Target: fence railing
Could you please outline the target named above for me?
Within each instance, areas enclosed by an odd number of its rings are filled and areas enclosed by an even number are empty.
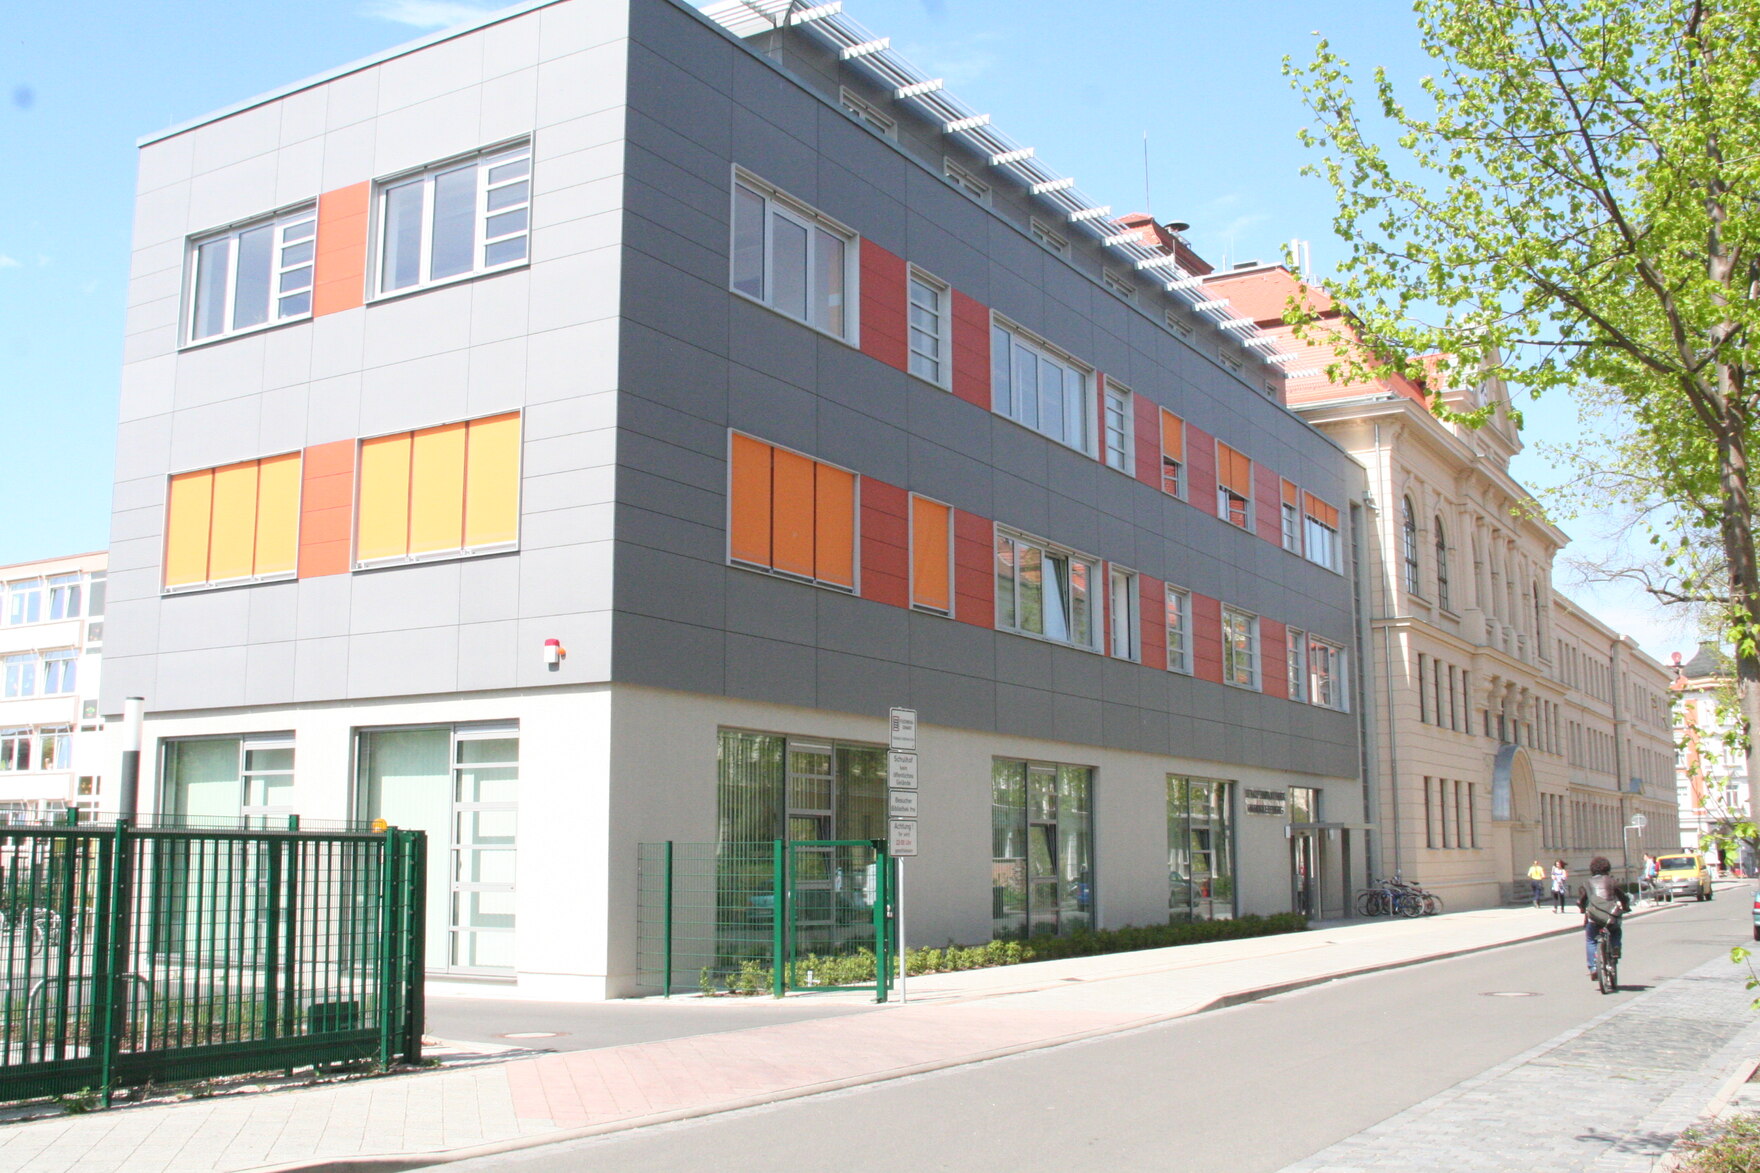
[[[0,1101],[90,1089],[107,1100],[116,1087],[359,1060],[419,1060],[422,1028],[423,905],[425,837],[422,832],[156,826],[144,830],[122,822],[0,828]]]

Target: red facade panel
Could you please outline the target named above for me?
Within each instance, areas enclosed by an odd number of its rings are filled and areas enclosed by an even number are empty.
[[[1158,670],[1166,670],[1166,642],[1165,581],[1139,574],[1139,601],[1141,662],[1146,667]]]
[[[1136,479],[1154,488],[1161,489],[1160,408],[1152,401],[1140,395],[1133,397],[1135,460],[1134,472]]]
[[[1191,598],[1193,617],[1193,671],[1197,678],[1221,684],[1223,678],[1221,612],[1219,600],[1193,592]]]
[[[860,566],[861,597],[901,607],[909,606],[909,552],[908,496],[905,490],[870,477],[861,477],[860,482],[861,561]]]
[[[1262,691],[1268,696],[1288,699],[1287,626],[1280,622],[1262,617],[1259,620],[1260,646],[1260,675]]]
[[[994,529],[990,520],[956,508],[954,512],[955,530],[955,617],[960,621],[987,628],[994,628],[995,600],[994,569]]]
[[[1256,531],[1261,538],[1277,546],[1282,546],[1281,507],[1281,479],[1276,472],[1256,460],[1253,465],[1253,488]]]
[[[864,237],[860,249],[861,350],[864,354],[901,370],[908,370],[907,286],[906,261]]]
[[[1187,457],[1186,481],[1190,503],[1212,517],[1217,515],[1216,451],[1214,437],[1186,421],[1185,449]]]
[[[314,270],[313,317],[360,307],[364,300],[371,183],[361,182],[319,195]]]
[[[953,358],[953,374],[952,389],[955,395],[987,411],[992,407],[990,379],[990,315],[987,307],[955,289],[952,294]]]
[[[302,476],[297,573],[302,578],[348,573],[350,568],[353,521],[355,460],[355,441],[345,440],[306,448],[301,463]]]

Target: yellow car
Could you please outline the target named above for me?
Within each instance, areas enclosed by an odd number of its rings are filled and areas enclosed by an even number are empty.
[[[1701,901],[1711,900],[1712,896],[1711,876],[1701,857],[1696,854],[1661,855],[1657,859],[1658,870],[1656,881],[1658,888],[1672,897],[1694,896]]]

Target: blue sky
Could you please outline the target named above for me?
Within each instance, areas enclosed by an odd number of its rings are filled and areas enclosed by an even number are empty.
[[[11,181],[0,186],[0,397],[8,424],[0,451],[0,565],[106,546],[115,403],[126,291],[136,138],[498,7],[460,0],[299,0],[291,5],[82,0],[74,5],[12,5],[0,37],[0,135]],[[1316,270],[1325,273],[1334,255],[1331,198],[1321,182],[1298,176],[1306,154],[1295,139],[1305,113],[1279,72],[1284,55],[1307,56],[1318,29],[1366,74],[1373,63],[1408,81],[1425,71],[1406,2],[1371,0],[1333,7],[1279,0],[1244,7],[1182,0],[1117,0],[1102,6],[1038,0],[846,0],[846,11],[951,90],[1095,198],[1122,213],[1146,205],[1159,218],[1188,220],[1192,242],[1213,262],[1276,258],[1289,237],[1311,240]],[[1691,646],[1689,633],[1657,619],[1641,600],[1560,583],[1658,656]],[[1563,401],[1530,407],[1528,441],[1574,430],[1574,413]],[[1552,474],[1529,450],[1515,470],[1529,484],[1546,485]],[[1586,539],[1594,525],[1571,521],[1566,528]]]

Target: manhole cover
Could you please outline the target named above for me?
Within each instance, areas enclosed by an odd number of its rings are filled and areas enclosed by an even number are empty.
[[[524,1040],[554,1038],[563,1036],[566,1032],[543,1031],[530,1031],[526,1032],[512,1032],[501,1035],[502,1038],[514,1040]]]
[[[1539,996],[1537,992],[1521,991],[1495,991],[1491,992],[1486,992],[1481,996],[1508,998],[1522,998]]]

